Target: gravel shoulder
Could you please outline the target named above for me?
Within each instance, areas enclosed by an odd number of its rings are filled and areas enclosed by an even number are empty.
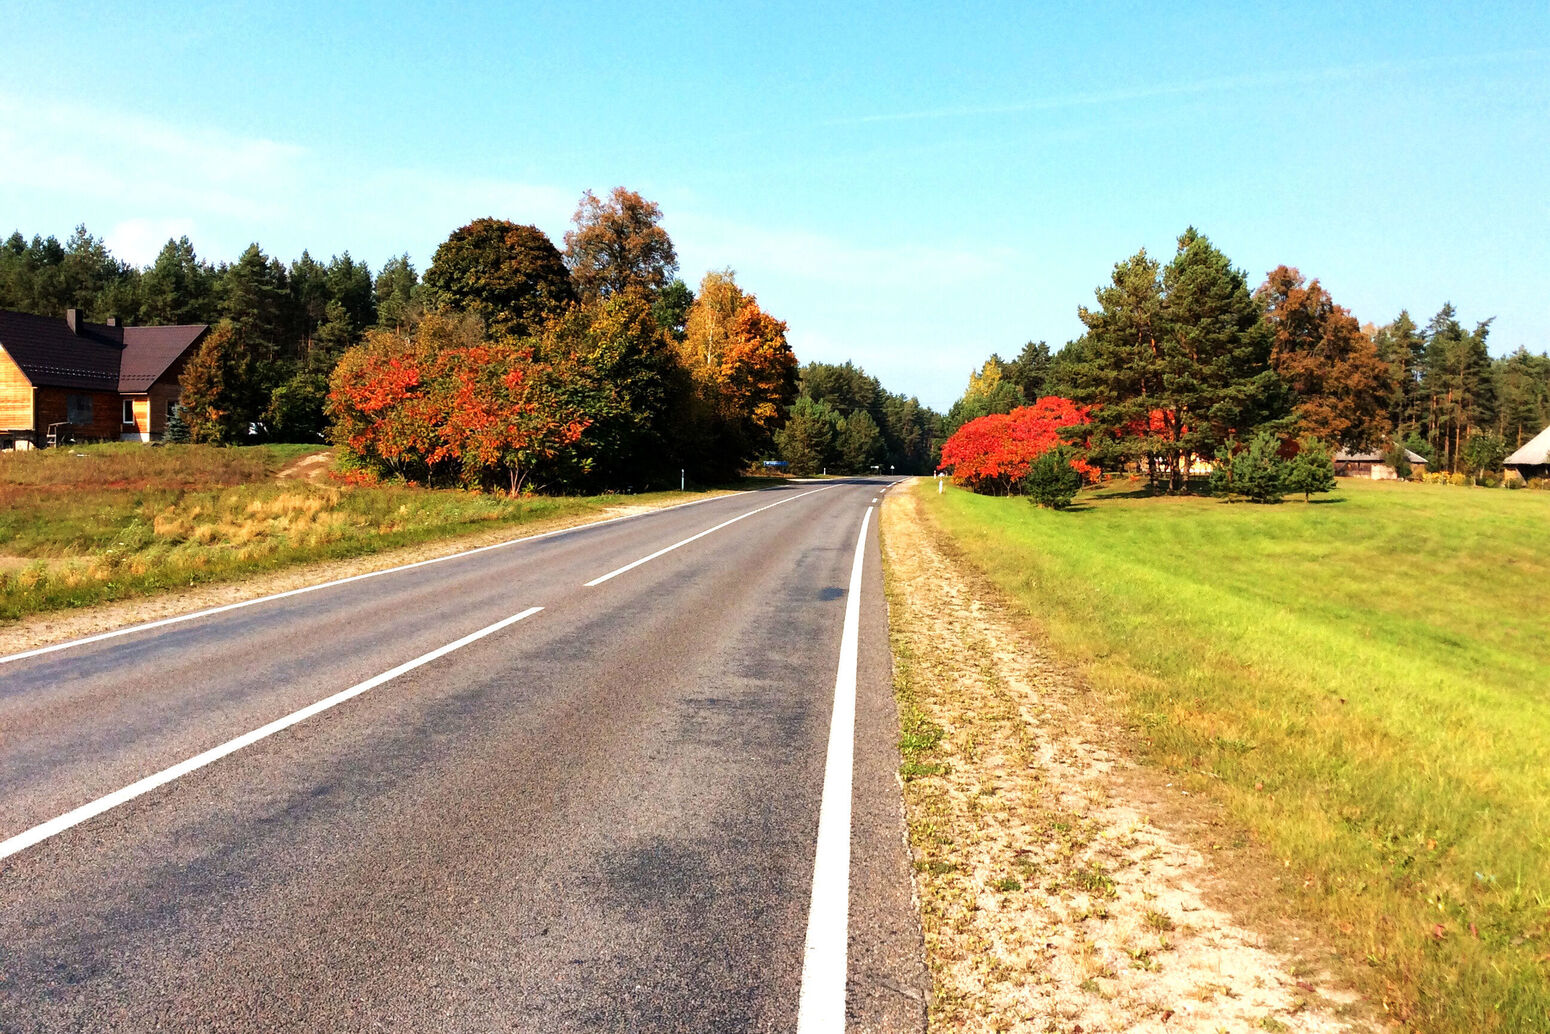
[[[1222,823],[1212,807],[1130,760],[1121,723],[1041,646],[1034,631],[961,559],[920,508],[917,484],[889,495],[881,523],[897,693],[904,730],[902,779],[916,883],[933,986],[930,1031],[1168,1031],[1300,1031],[1315,1034],[1376,1029],[1369,1005],[1347,987],[1314,933],[1267,911],[1262,888],[1282,878],[1269,860]]]

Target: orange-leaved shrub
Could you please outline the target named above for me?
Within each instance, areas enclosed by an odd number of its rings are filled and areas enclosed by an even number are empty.
[[[961,427],[943,444],[941,466],[952,474],[954,482],[982,494],[1008,495],[1018,492],[1033,462],[1045,453],[1071,441],[1071,437],[1086,425],[1088,409],[1058,395],[1039,398],[1033,405],[1016,408],[1006,414],[994,414],[972,420]],[[1096,480],[1098,471],[1083,459],[1074,459],[1071,464],[1088,481]]]

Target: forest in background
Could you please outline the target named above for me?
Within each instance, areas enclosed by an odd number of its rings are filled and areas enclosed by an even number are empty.
[[[707,272],[695,290],[679,277],[676,254],[654,203],[620,187],[605,198],[585,193],[561,248],[535,227],[482,218],[451,233],[422,277],[405,253],[375,271],[346,252],[322,262],[307,252],[288,264],[253,244],[232,262],[205,261],[186,237],[168,241],[154,262],[142,268],[119,260],[83,226],[66,241],[14,233],[0,245],[0,308],[55,315],[70,307],[133,324],[210,323],[217,328],[185,374],[185,416],[194,441],[338,441],[364,476],[493,487],[559,490],[637,489],[674,483],[679,471],[708,482],[778,457],[791,473],[930,472],[950,435],[977,418],[1007,414],[1053,395],[1084,406],[1082,458],[1105,470],[1141,466],[1173,490],[1186,487],[1190,467],[1263,431],[1287,441],[1312,436],[1337,448],[1377,450],[1404,465],[1404,448],[1425,457],[1432,469],[1481,475],[1550,422],[1550,355],[1519,349],[1494,358],[1487,349],[1491,319],[1467,325],[1449,303],[1422,325],[1406,310],[1383,326],[1363,325],[1316,280],[1280,265],[1257,287],[1203,236],[1189,229],[1166,265],[1142,251],[1119,263],[1080,315],[1088,331],[1059,350],[1030,341],[1013,360],[989,356],[944,417],[851,364],[797,363],[779,321],[727,270]]]

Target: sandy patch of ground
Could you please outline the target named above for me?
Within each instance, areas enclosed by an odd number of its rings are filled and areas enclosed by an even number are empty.
[[[667,500],[657,503],[639,503],[607,507],[597,513],[572,515],[493,529],[351,559],[307,564],[233,582],[204,584],[140,599],[116,602],[76,610],[47,612],[0,626],[0,656],[136,624],[189,613],[365,573],[458,553],[469,549],[675,505],[675,501]],[[309,469],[327,471],[327,465],[315,465]]]
[[[1144,1031],[1148,1032],[1293,1031],[1316,1033],[1373,1029],[1366,1005],[1321,967],[1321,948],[1294,926],[1254,929],[1238,903],[1279,877],[1262,859],[1240,852],[1217,853],[1210,809],[1165,784],[1164,776],[1131,763],[1102,705],[1047,656],[986,583],[953,556],[951,544],[927,524],[915,494],[891,492],[881,517],[896,673],[905,728],[904,791],[934,995],[930,1031]]]
[[[318,481],[326,477],[331,467],[333,456],[332,450],[302,457],[283,468],[275,476],[277,480],[288,480],[297,479],[311,481]]]

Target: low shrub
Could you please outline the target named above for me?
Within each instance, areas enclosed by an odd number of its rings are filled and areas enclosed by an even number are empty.
[[[1058,447],[1045,452],[1032,462],[1022,482],[1022,491],[1038,506],[1060,510],[1068,507],[1083,484],[1083,476],[1072,466],[1073,452],[1069,447]]]

